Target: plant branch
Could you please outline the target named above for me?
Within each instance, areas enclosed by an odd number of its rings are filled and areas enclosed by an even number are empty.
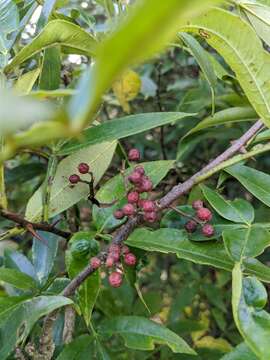
[[[243,147],[250,139],[254,137],[259,130],[263,127],[263,123],[259,120],[245,133],[226,150],[202,169],[182,184],[177,185],[162,198],[160,199],[159,204],[160,210],[168,207],[179,197],[191,189],[194,185],[210,176],[217,171],[223,168],[222,165]],[[123,225],[119,229],[111,242],[115,244],[120,244],[124,242],[136,227],[142,223],[142,217],[138,215],[130,219]],[[92,274],[95,270],[89,265],[76,276],[64,290],[62,294],[65,296],[71,296],[87,277]],[[252,156],[259,153],[254,151],[249,153],[237,156],[238,161]],[[106,260],[107,252],[103,252],[98,256],[103,263]],[[270,149],[270,145],[268,144],[267,150]],[[260,152],[263,152],[261,147]]]
[[[174,201],[180,196],[184,194],[192,188],[197,183],[197,179],[217,167],[222,163],[230,158],[236,153],[263,127],[263,124],[259,119],[252,127],[237,140],[226,150],[218,156],[207,165],[183,183],[177,185],[172,188],[159,202],[160,208],[162,209],[166,208]]]
[[[34,223],[27,220],[21,216],[15,213],[2,209],[0,209],[0,216],[16,223],[28,231],[29,228],[32,228],[34,230],[39,230],[47,232],[53,233],[66,239],[70,239],[71,233],[61,230],[55,227],[55,224],[39,223]]]

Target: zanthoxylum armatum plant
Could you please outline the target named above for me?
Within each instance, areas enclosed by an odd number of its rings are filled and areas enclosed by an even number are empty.
[[[270,177],[269,172],[270,128],[270,1],[266,0],[133,0],[0,0],[0,338],[0,359],[39,360],[147,360],[270,360],[270,320],[268,297],[270,278]]]

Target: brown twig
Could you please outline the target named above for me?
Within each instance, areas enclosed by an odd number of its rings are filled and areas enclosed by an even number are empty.
[[[64,345],[65,344],[69,344],[72,341],[73,337],[75,322],[76,317],[76,313],[74,308],[72,305],[68,305],[65,309],[65,318],[64,323],[63,336],[62,336]]]
[[[28,229],[35,230],[39,230],[47,232],[53,233],[66,239],[68,239],[71,237],[71,233],[61,230],[55,227],[54,224],[41,223],[37,223],[31,222],[27,220],[20,215],[3,209],[0,209],[0,216],[14,222],[24,228],[28,231],[30,230]]]

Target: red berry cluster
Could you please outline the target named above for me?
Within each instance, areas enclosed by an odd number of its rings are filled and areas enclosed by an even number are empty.
[[[90,172],[90,168],[88,164],[86,163],[80,163],[77,168],[80,174],[86,174]],[[81,182],[81,180],[80,176],[76,174],[73,174],[69,176],[69,182],[73,185],[77,184],[77,183]]]
[[[123,279],[123,271],[122,266],[120,260],[122,255],[124,263],[128,266],[135,266],[137,261],[136,257],[130,250],[126,245],[122,246],[115,244],[111,244],[108,250],[108,254],[106,260],[105,265],[107,269],[114,269],[109,275],[108,281],[111,286],[116,288],[121,286]],[[97,257],[93,257],[90,261],[90,265],[94,270],[98,269],[101,265],[101,260]]]
[[[147,193],[151,192],[153,188],[153,184],[150,178],[145,175],[145,171],[143,167],[139,165],[134,168],[131,174],[127,178],[130,183],[132,187],[131,191],[127,194],[127,198],[128,204],[124,205],[122,209],[119,209],[114,212],[114,217],[117,219],[121,219],[126,216],[130,217],[134,215],[139,212],[143,213],[144,220],[151,223],[155,222],[157,219],[157,207],[155,202],[151,200],[147,199],[141,199],[140,197],[142,193]],[[130,161],[138,161],[140,158],[140,153],[138,149],[130,149],[128,156]]]
[[[196,231],[197,229],[198,224],[202,225],[202,226],[201,230],[203,235],[207,237],[210,237],[214,235],[214,227],[210,224],[207,223],[212,220],[212,212],[207,208],[206,208],[201,200],[197,200],[192,203],[193,208],[196,212],[196,219],[194,220],[190,220],[185,224],[185,228],[187,232],[192,233]],[[200,224],[202,220],[203,224]]]

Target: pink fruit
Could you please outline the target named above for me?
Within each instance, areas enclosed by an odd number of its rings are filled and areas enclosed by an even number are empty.
[[[145,200],[143,204],[143,210],[146,212],[154,212],[156,210],[156,206],[154,201],[149,200]]]
[[[128,176],[128,180],[133,184],[138,185],[141,183],[142,179],[142,175],[138,172],[135,171],[133,172]]]
[[[125,206],[124,204],[123,211],[124,215],[126,216],[130,216],[134,215],[135,211],[135,209],[133,205],[131,204],[126,204]]]
[[[73,174],[69,176],[69,182],[72,184],[77,184],[80,180],[80,179],[79,175],[75,174]]]
[[[86,163],[80,163],[78,166],[78,171],[82,174],[87,174],[89,172],[90,168],[88,164]]]
[[[109,276],[109,282],[112,287],[117,288],[121,286],[123,280],[122,275],[121,273],[117,272],[112,272]]]
[[[205,224],[202,228],[202,232],[204,236],[209,237],[213,236],[214,234],[214,230],[213,226],[209,224]]]
[[[139,193],[135,191],[131,191],[133,192],[128,193],[127,198],[128,202],[131,203],[137,203],[139,199]]]
[[[152,190],[153,186],[152,182],[149,178],[145,177],[142,180],[140,187],[139,187],[141,192],[150,192]]]
[[[191,220],[189,221],[185,224],[185,228],[187,231],[187,232],[191,233],[195,232],[197,227],[197,223],[195,221]]]
[[[203,207],[199,209],[198,209],[196,213],[197,216],[200,220],[205,221],[210,221],[212,218],[212,212],[208,209]]]
[[[125,264],[129,266],[133,266],[135,265],[137,261],[136,256],[132,253],[127,253],[126,255],[125,253],[124,260]]]
[[[91,257],[90,264],[93,269],[98,269],[101,265],[101,260],[99,258],[95,257],[93,257],[92,259]]]
[[[136,161],[140,160],[140,153],[138,149],[135,148],[131,149],[128,153],[128,157],[129,161]]]
[[[120,209],[116,210],[114,213],[114,217],[117,219],[121,219],[125,216],[122,210]]]

